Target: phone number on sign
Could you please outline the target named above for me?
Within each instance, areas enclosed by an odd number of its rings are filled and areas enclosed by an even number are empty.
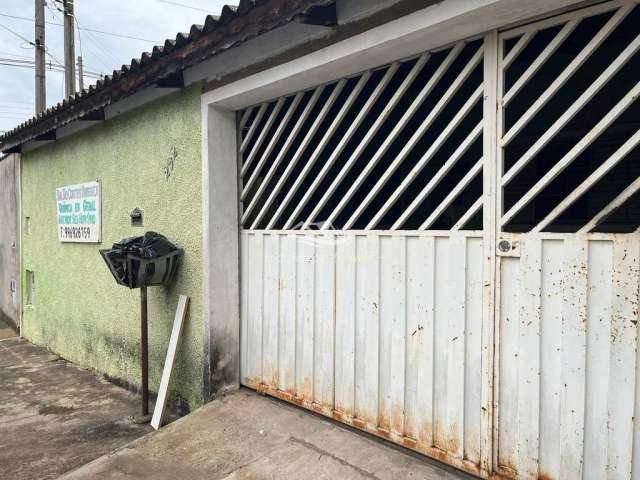
[[[60,226],[60,235],[61,239],[91,239],[91,227],[78,227]]]

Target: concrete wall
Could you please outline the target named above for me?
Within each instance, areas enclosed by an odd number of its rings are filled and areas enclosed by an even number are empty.
[[[23,284],[23,333],[26,338],[48,348],[81,366],[91,368],[135,385],[140,383],[139,356],[139,291],[117,286],[98,252],[124,237],[135,235],[151,230],[163,233],[187,252],[174,285],[169,288],[155,287],[149,289],[149,343],[150,389],[157,392],[179,293],[190,295],[191,303],[173,377],[174,399],[185,400],[191,408],[202,404],[203,352],[202,301],[202,240],[200,88],[196,86],[168,96],[69,137],[23,154],[22,167],[23,203],[22,218],[30,217],[31,233],[23,232],[23,269],[35,272],[35,301],[32,306],[26,303],[27,287]],[[102,244],[60,243],[57,238],[55,188],[96,179],[102,183]],[[136,206],[144,212],[144,228],[132,227],[129,214]],[[174,148],[177,155],[172,169],[170,160]]]
[[[19,214],[18,210],[19,200],[19,170],[20,160],[18,155],[10,155],[0,161],[0,319],[9,323],[17,329],[19,325],[20,297],[19,290],[20,255],[19,250]]]

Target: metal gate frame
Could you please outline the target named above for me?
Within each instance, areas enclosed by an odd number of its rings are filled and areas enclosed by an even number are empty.
[[[498,300],[500,296],[500,257],[498,253],[498,244],[501,239],[517,239],[517,236],[503,233],[502,228],[502,186],[501,188],[503,154],[501,139],[503,133],[502,78],[501,74],[504,62],[514,59],[503,59],[501,38],[502,32],[497,29],[484,35],[484,54],[483,147],[484,166],[483,171],[483,234],[484,238],[483,293],[482,366],[482,385],[481,402],[483,406],[481,414],[481,471],[475,473],[487,478],[493,475],[512,477],[512,472],[500,471],[498,461],[498,421],[500,412],[498,403],[495,399],[499,385],[499,350],[500,346],[499,311]],[[532,21],[516,28],[523,31],[542,25],[551,25],[565,18],[569,19],[585,15],[586,12],[602,12],[628,3],[615,1],[588,7],[548,19]],[[626,192],[622,198],[628,198],[631,192]],[[525,42],[516,48],[523,48]],[[447,461],[444,456],[440,460]]]
[[[624,10],[628,11],[639,6],[636,0],[616,0],[582,7],[559,15],[523,23],[517,27],[494,31],[486,37],[485,49],[485,80],[488,90],[485,100],[488,104],[485,111],[487,126],[485,133],[485,157],[492,159],[485,166],[485,202],[492,207],[485,209],[485,226],[492,225],[487,234],[491,243],[487,256],[488,266],[491,270],[488,280],[492,285],[484,305],[491,320],[493,350],[490,356],[492,366],[490,395],[492,408],[491,423],[491,475],[500,478],[556,478],[553,474],[539,470],[539,458],[537,452],[526,451],[520,455],[514,468],[500,465],[499,457],[500,437],[500,363],[501,337],[501,298],[502,294],[501,263],[508,257],[520,257],[524,238],[540,244],[544,241],[559,241],[570,242],[569,248],[576,250],[574,272],[580,284],[576,289],[586,292],[587,262],[584,248],[589,242],[612,243],[614,266],[618,261],[622,266],[619,271],[614,270],[614,283],[616,277],[620,290],[630,297],[638,297],[638,278],[622,280],[621,271],[637,260],[637,252],[629,258],[620,252],[627,248],[637,250],[640,239],[640,229],[628,234],[611,234],[589,233],[599,223],[640,189],[640,179],[636,180],[620,193],[586,224],[575,233],[559,234],[541,232],[550,222],[549,218],[558,211],[558,206],[530,232],[519,234],[504,232],[503,227],[513,216],[514,208],[506,213],[503,208],[503,185],[514,177],[524,165],[519,160],[507,173],[503,171],[505,144],[514,136],[513,131],[504,132],[504,115],[505,105],[536,71],[540,64],[532,65],[522,76],[528,78],[522,83],[518,80],[508,93],[503,91],[504,70],[527,45],[536,31],[566,23],[540,56],[551,56],[555,50],[569,35],[581,19],[619,9],[604,27],[603,31],[615,29],[625,16],[619,14]],[[627,54],[627,59],[635,52],[628,47],[620,56],[580,97],[577,102],[587,103],[625,61],[615,64]],[[582,478],[582,474],[589,475],[584,469],[586,451],[583,458],[560,458],[561,466],[558,478]],[[635,447],[633,454],[624,451],[624,465],[620,468],[613,467],[609,472],[610,478],[630,478],[623,468],[631,467],[632,455],[635,464]],[[592,176],[580,185],[580,193],[573,193],[560,203],[560,208],[568,206],[599,179]],[[640,94],[640,87],[635,86],[612,111],[621,112]],[[539,401],[537,397],[530,406],[534,413],[523,420],[526,423],[539,423]],[[618,361],[629,360],[629,346],[612,347],[612,355],[617,355]],[[557,121],[558,126],[566,122],[581,108],[574,103]],[[516,37],[522,35],[505,57],[502,39]],[[606,36],[608,32],[601,38],[592,39],[584,50],[594,51]],[[636,342],[634,335],[619,326],[624,342]],[[633,316],[638,314],[625,305],[619,305],[619,315]],[[576,405],[585,402],[580,399],[574,404],[569,400],[569,405],[559,408],[575,408],[584,414],[585,405]],[[612,156],[623,155],[631,149],[624,149],[629,144],[633,145],[636,134]],[[576,71],[579,67],[583,50],[566,69]],[[621,394],[626,402],[630,401],[629,392],[625,390]],[[576,339],[586,336],[585,332],[575,330]],[[583,314],[576,300],[575,316]],[[570,77],[571,73],[558,81],[560,85]],[[584,434],[583,430],[573,434],[581,439]],[[620,447],[626,440],[618,440],[616,447]],[[540,182],[551,181],[546,175]],[[578,429],[584,429],[584,425],[573,425]],[[543,98],[539,109],[549,98]],[[534,275],[533,282],[539,281],[538,275]],[[552,139],[551,134],[540,141]],[[534,381],[531,388],[540,387]],[[493,126],[493,132],[488,132],[489,126]],[[579,144],[586,144],[587,140],[581,140]],[[608,119],[613,123],[615,117]],[[637,409],[638,401],[636,397],[635,402]],[[518,374],[523,374],[519,368]],[[530,307],[535,307],[533,302]]]

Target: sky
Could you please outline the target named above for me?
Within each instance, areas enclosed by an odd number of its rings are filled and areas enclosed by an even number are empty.
[[[76,56],[82,55],[86,75],[84,79],[84,87],[96,82],[95,74],[110,74],[124,64],[129,64],[132,58],[139,58],[142,52],[151,51],[154,45],[162,45],[166,38],[174,38],[178,32],[188,32],[192,24],[203,24],[207,14],[219,15],[224,4],[236,4],[238,0],[75,0],[76,29],[75,34]],[[34,70],[32,65],[14,66],[16,62],[34,61],[34,48],[28,43],[34,40],[34,0],[1,0],[0,5],[0,134],[13,128],[34,115]],[[54,0],[48,0],[45,8],[47,63],[63,63],[63,35],[61,6]],[[64,73],[47,68],[47,106],[55,105],[64,98]]]

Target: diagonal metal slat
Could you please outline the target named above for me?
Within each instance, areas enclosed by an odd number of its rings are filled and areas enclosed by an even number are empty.
[[[361,185],[386,152],[413,115],[414,112],[409,110],[405,114],[395,127],[379,149],[369,161],[365,167],[335,208],[321,229],[325,229],[331,224],[344,208]],[[405,146],[401,155],[406,155],[417,141],[431,124],[440,109],[447,104],[453,94],[464,81],[465,81],[482,59],[483,55],[483,46],[480,46],[442,97],[432,111],[411,138]]]
[[[329,170],[334,164],[360,125],[398,70],[401,63],[394,62],[387,70],[382,78],[357,115],[340,141],[324,164],[321,170],[308,188],[301,200],[299,201],[290,217],[296,218],[320,184],[325,178]],[[304,230],[307,226],[306,221],[303,227]]]
[[[273,190],[263,208],[252,224],[250,229],[255,229],[271,204],[279,192],[300,159],[321,123],[324,121],[328,113],[333,106],[336,100],[346,85],[346,80],[344,79],[338,82],[328,99],[311,126],[286,168]]]
[[[348,97],[346,102],[342,106],[338,113],[323,136],[320,142],[310,157],[306,161],[304,166],[288,193],[282,204],[283,206],[288,204],[291,198],[298,190],[319,157],[324,150],[337,129],[340,125],[358,97],[371,77],[372,72],[368,71],[362,75],[355,87]],[[290,228],[295,220],[295,218],[292,214],[285,223],[284,229]]]
[[[587,44],[542,94],[534,102],[503,137],[501,141],[501,147],[506,147],[513,139],[551,99],[558,91],[588,59],[633,9],[632,5],[627,5],[620,8],[605,24],[600,30]]]
[[[357,160],[396,106],[410,87],[423,66],[423,62],[428,60],[429,56],[423,56],[402,83],[371,127],[360,142],[350,157],[345,163],[340,171],[307,219],[304,225],[307,226],[312,222],[351,169]],[[433,75],[436,76],[441,67],[444,71],[443,65],[454,60],[463,48],[463,44],[458,44],[451,51],[443,63]],[[431,88],[428,83],[417,96],[409,109],[417,108]]]
[[[247,147],[254,135],[257,130],[260,123],[265,112],[268,107],[268,103],[264,103],[259,107],[256,117],[252,123],[252,124],[241,144],[240,151],[241,155],[245,151]]]
[[[526,47],[531,41],[537,32],[535,31],[531,31],[524,33],[520,39],[516,43],[502,61],[502,67],[505,71],[507,69]]]
[[[627,141],[566,197],[542,220],[532,229],[532,232],[540,232],[552,222],[608,173],[614,167],[628,155],[640,142],[640,129],[634,134]]]
[[[507,93],[503,95],[502,102],[503,108],[507,106],[510,102],[518,93],[531,79],[546,62],[557,50],[563,43],[569,35],[573,32],[580,22],[579,20],[575,19],[566,23],[563,27],[554,37],[538,56],[521,75],[518,79],[512,86]],[[507,68],[503,64],[503,69]]]
[[[428,217],[419,228],[419,230],[428,230],[438,218],[453,202],[471,182],[476,177],[478,173],[482,171],[483,164],[483,160],[482,158],[476,162],[476,163],[458,183],[445,198],[441,203]]]
[[[269,183],[278,167],[279,167],[284,157],[288,152],[294,140],[316,104],[321,94],[324,90],[324,87],[319,87],[314,90],[312,95],[285,142],[264,179],[250,203],[245,209],[242,216],[241,223],[243,224],[256,206],[257,206],[264,190]],[[263,206],[268,209],[271,203],[272,198],[270,195],[269,200]]]
[[[640,94],[640,81],[584,136],[573,147],[514,204],[503,216],[501,223],[504,226],[546,187],[556,178],[587,148],[623,113],[636,100]]]
[[[457,231],[461,230],[468,221],[482,208],[483,204],[483,196],[477,199],[467,211],[454,225],[451,230],[453,231]]]
[[[502,185],[506,186],[553,138],[557,134],[607,83],[627,62],[640,48],[640,35],[638,35],[584,92],[580,96],[525,153],[504,175],[502,179]]]
[[[631,197],[640,190],[640,177],[638,177],[627,187],[610,202],[595,216],[584,226],[576,233],[585,234],[590,232],[606,219],[610,215],[624,204]]]
[[[474,106],[478,103],[484,92],[484,87],[482,83],[465,103],[408,174],[365,228],[365,230],[371,230],[388,211],[440,149],[453,132],[467,116]],[[366,207],[374,197],[384,186],[399,167],[406,157],[398,156],[387,169],[370,192],[365,200],[354,213],[347,223],[346,229],[355,223]]]
[[[287,111],[284,117],[278,126],[256,166],[248,181],[246,183],[241,194],[241,200],[244,200],[261,172],[264,165],[271,154],[282,133],[289,122],[294,113],[297,109],[303,96],[303,92],[296,94]]]
[[[413,213],[428,195],[436,188],[458,161],[466,152],[483,131],[483,122],[480,122],[470,133],[460,145],[453,153],[450,158],[446,161],[412,201],[411,203],[400,216],[392,226],[390,230],[398,230]]]
[[[249,154],[243,164],[241,170],[241,177],[244,178],[245,174],[252,163],[269,132],[272,126],[285,103],[287,97],[280,97],[277,101],[265,125],[259,135]]]

